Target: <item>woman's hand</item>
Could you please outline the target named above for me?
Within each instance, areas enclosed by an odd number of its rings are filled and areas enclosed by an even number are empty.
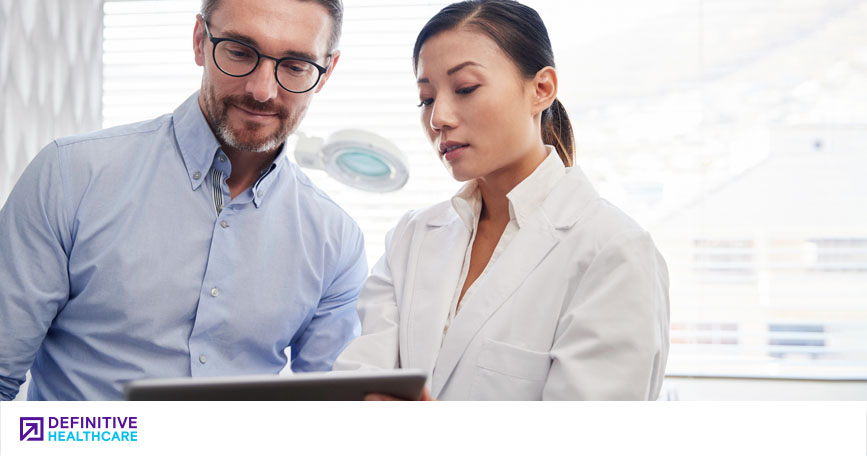
[[[370,393],[365,396],[365,401],[402,401],[406,399],[404,399],[389,395],[385,394],[377,393]],[[425,387],[422,392],[420,397],[416,400],[423,401],[434,401],[430,394],[429,390]]]

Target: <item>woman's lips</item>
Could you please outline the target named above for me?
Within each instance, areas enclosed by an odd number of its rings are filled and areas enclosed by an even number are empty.
[[[461,156],[467,149],[470,145],[462,145],[455,147],[451,148],[447,148],[446,151],[442,154],[446,161],[451,161],[455,160]]]

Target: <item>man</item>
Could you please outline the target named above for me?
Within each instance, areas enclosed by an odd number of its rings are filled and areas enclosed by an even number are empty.
[[[195,62],[204,68],[201,89],[171,114],[149,121],[54,141],[39,153],[21,177],[0,215],[0,397],[14,399],[29,367],[33,376],[27,398],[54,400],[101,400],[122,398],[122,386],[129,380],[152,377],[208,376],[279,372],[287,363],[284,348],[291,347],[291,366],[294,371],[328,370],[339,352],[360,331],[355,302],[367,273],[362,234],[356,224],[288,160],[281,144],[303,117],[314,93],[320,91],[336,66],[342,11],[341,0],[205,0],[194,29]]]

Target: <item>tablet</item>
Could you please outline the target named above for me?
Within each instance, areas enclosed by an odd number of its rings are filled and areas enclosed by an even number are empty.
[[[363,400],[367,393],[383,393],[404,399],[416,399],[420,397],[426,381],[426,375],[421,369],[397,369],[391,370],[343,371],[292,374],[288,375],[263,375],[228,377],[147,379],[131,381],[124,386],[125,400],[152,401],[220,401],[233,400],[256,401],[292,401],[303,400],[318,401],[333,400],[344,401]]]

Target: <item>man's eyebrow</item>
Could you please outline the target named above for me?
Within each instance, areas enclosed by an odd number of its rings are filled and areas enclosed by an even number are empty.
[[[467,61],[453,67],[447,71],[447,75],[451,76],[455,73],[469,66],[478,66],[484,68],[484,65],[471,61]],[[417,84],[426,84],[430,82],[428,78],[421,78],[417,80]]]
[[[258,44],[255,39],[239,33],[230,31],[224,31],[221,36],[215,38],[228,38],[254,47],[258,47]]]
[[[225,31],[220,38],[229,38],[250,46],[254,48],[261,53],[260,48],[256,40],[248,36],[238,33],[229,31]],[[314,62],[318,62],[317,56],[304,52],[290,50],[283,53],[283,58],[298,58]]]

